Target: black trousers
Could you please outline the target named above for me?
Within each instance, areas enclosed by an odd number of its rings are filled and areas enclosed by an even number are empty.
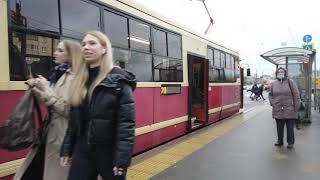
[[[295,140],[294,133],[294,126],[295,120],[291,119],[276,119],[277,128],[278,142],[279,143],[283,144],[284,131],[284,127],[286,124],[287,130],[287,143],[290,144],[294,144]]]
[[[78,137],[77,140],[72,158],[71,165],[69,173],[68,180],[97,180],[97,176],[100,175],[103,180],[126,180],[125,175],[121,176],[114,176],[113,169],[113,165],[114,147],[103,145],[91,145],[87,144],[85,137]]]

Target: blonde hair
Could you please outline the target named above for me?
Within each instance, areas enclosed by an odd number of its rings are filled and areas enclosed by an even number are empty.
[[[69,64],[72,72],[76,72],[75,71],[80,63],[81,57],[82,59],[81,48],[80,43],[75,41],[67,40],[63,40],[59,42],[62,43],[67,53],[70,58]]]
[[[91,99],[92,93],[94,89],[109,73],[112,69],[113,68],[113,64],[112,47],[109,38],[103,33],[99,31],[90,31],[86,33],[84,37],[88,35],[91,35],[97,38],[100,44],[106,49],[106,53],[103,54],[101,58],[100,65],[100,69],[99,73],[94,81],[89,88],[89,90],[86,86],[86,83],[89,77],[89,66],[83,58],[82,57],[81,62],[75,72],[75,76],[72,82],[71,87],[74,91],[70,93],[69,103],[73,106],[78,106],[83,102],[88,92],[89,94],[89,99]]]

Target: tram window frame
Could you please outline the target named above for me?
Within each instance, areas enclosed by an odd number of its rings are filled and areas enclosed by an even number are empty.
[[[152,55],[149,53],[144,53],[140,51],[134,51],[127,49],[113,47],[114,63],[116,65],[124,69],[134,72],[136,76],[138,82],[153,82],[152,61]],[[134,55],[142,55],[146,57],[144,58],[138,58],[132,59],[136,56]],[[136,63],[140,61],[142,61],[143,66],[139,65],[140,64]],[[149,64],[149,68],[147,68],[146,64]],[[140,68],[142,70],[136,70]],[[147,59],[149,56],[149,60]]]
[[[142,22],[139,21],[132,18],[128,18],[129,23],[128,30],[129,28],[129,33],[128,37],[130,49],[132,49],[147,52],[151,52],[151,27],[149,24]],[[143,34],[139,33],[133,33],[134,31],[132,30],[136,27],[133,26],[133,22],[134,23],[144,26],[147,26],[148,32],[146,33],[144,35],[148,35],[147,40],[144,39],[139,36],[143,35]],[[147,47],[148,48],[142,48],[138,46],[134,45],[140,42],[140,44],[144,44],[149,43]],[[137,37],[133,39],[131,36]],[[137,34],[139,35],[136,35]]]
[[[157,55],[164,56],[168,56],[168,52],[167,37],[167,32],[164,30],[157,28],[153,27],[151,31],[152,31],[152,53]],[[155,41],[157,40],[161,40],[164,42],[159,43],[157,43],[161,41]],[[160,36],[155,36],[157,35],[161,34],[159,33],[163,34]],[[164,37],[160,37],[163,36],[164,34]],[[159,39],[154,39],[157,38]],[[160,46],[160,50],[159,48]]]
[[[207,55],[209,63],[209,68],[212,66],[214,66],[214,50],[213,49],[208,47],[207,50]]]
[[[214,49],[214,59],[213,63],[214,61],[214,66],[219,67],[221,67],[221,54],[220,50],[216,49]]]
[[[220,52],[220,56],[221,60],[220,63],[221,61],[221,66],[219,67],[224,68],[226,67],[225,62],[226,64],[226,56],[225,52]]]
[[[69,37],[72,37],[76,39],[80,39],[84,36],[86,32],[93,30],[101,30],[101,7],[95,3],[88,1],[80,0],[60,0],[60,4],[61,24],[61,30],[62,35]],[[81,7],[81,8],[86,11],[81,11],[81,16],[83,16],[84,17],[79,17],[79,12],[76,19],[71,19],[66,23],[66,18],[73,17],[71,16],[70,15],[70,9],[74,9],[78,11],[82,9],[78,8],[68,8],[68,5],[64,4],[65,3],[72,4],[72,6],[77,5],[77,7]],[[90,16],[87,15],[92,15],[89,21],[85,21],[88,23],[83,23],[84,19]],[[96,19],[97,21],[97,26],[94,26],[92,20],[93,20]],[[79,22],[76,27],[75,28],[75,22]],[[74,4],[74,1],[78,2]],[[70,34],[70,31],[74,31],[72,32]],[[81,32],[77,31],[81,30]],[[81,19],[81,21],[78,20]],[[93,14],[96,13],[95,15]]]
[[[229,69],[233,68],[231,66],[231,55],[227,53],[225,54],[226,64],[225,62],[226,66],[224,66],[228,69]]]
[[[59,17],[59,5],[58,0],[54,1],[50,0],[45,1],[43,0],[39,0],[35,3],[36,2],[25,3],[21,6],[29,5],[31,5],[26,7],[30,7],[35,9],[34,10],[30,10],[25,14],[36,13],[40,13],[39,9],[41,10],[44,7],[51,7],[45,10],[46,14],[50,13],[51,12],[56,16],[50,15],[45,16],[47,17],[39,16],[30,16],[29,19],[34,21],[35,25],[34,26],[30,25],[30,21],[27,24],[27,17],[22,15],[21,14],[24,12],[18,13],[18,14],[16,18],[17,20],[18,18],[19,22],[14,22],[13,16],[14,17],[13,12],[14,14],[13,8],[17,11],[16,7],[18,6],[13,7],[11,7],[15,5],[13,0],[10,1],[8,1],[8,16],[9,26],[12,27],[19,27],[23,29],[35,30],[39,31],[55,33],[55,34],[60,33],[60,22],[61,24]],[[41,21],[36,19],[38,18],[37,17],[45,18],[49,18],[56,17],[53,19],[57,22],[53,23],[48,23],[47,19],[41,24],[56,28],[50,29],[44,28],[40,26],[37,26],[36,23],[40,23]],[[53,3],[54,3],[54,5],[46,6],[42,6],[41,3],[48,4],[48,2]],[[37,8],[36,5],[40,6],[42,8]],[[21,11],[23,11],[23,9],[20,5]],[[20,17],[19,19],[19,13]]]
[[[231,69],[234,69],[235,71],[235,57],[232,55],[231,54],[230,61],[231,65]]]
[[[156,82],[183,82],[183,61],[180,59],[175,59],[170,57],[153,55],[153,80]],[[170,67],[170,66],[170,62],[172,64],[176,63],[176,65],[179,65],[180,62],[180,64],[179,69]],[[164,68],[159,68],[159,65],[163,63],[166,63],[169,67],[166,67],[164,64]],[[164,73],[162,77],[161,72],[161,70],[165,70],[162,72]],[[160,62],[162,63],[157,63]],[[159,71],[159,75],[158,74]]]
[[[168,32],[166,32],[167,36],[167,42],[168,56],[174,58],[181,59],[182,57],[182,37],[179,35]],[[178,39],[173,39],[176,38]]]
[[[31,30],[21,30],[10,27],[8,35],[9,37],[9,67],[10,81],[24,81],[30,77],[35,74],[45,76],[43,77],[48,77],[50,70],[55,66],[53,54],[55,47],[60,40],[60,36],[58,35],[47,34],[33,31]],[[40,43],[49,44],[49,48],[47,53],[42,51],[43,47],[39,45]],[[44,39],[50,39],[50,42],[45,43]],[[19,59],[11,60],[12,56],[13,56]],[[15,70],[22,71],[16,75]],[[38,48],[28,48],[28,44],[31,47],[36,47]],[[14,34],[21,34],[14,37],[13,38]],[[11,47],[15,48],[15,52],[11,52],[14,50]],[[24,38],[25,39],[25,43],[22,42]],[[47,68],[38,68],[42,66]],[[38,38],[32,38],[36,36]],[[13,63],[19,63],[17,64],[11,64]],[[22,40],[19,39],[21,36]],[[29,35],[29,38],[26,37]]]
[[[129,35],[129,22],[128,24],[129,19],[128,17],[120,15],[120,14],[105,9],[103,10],[104,28],[104,32],[109,38],[113,47],[129,48],[130,47],[129,42],[130,40],[128,39]],[[113,15],[114,17],[121,18],[123,21],[121,25],[126,27],[118,28],[114,28],[116,29],[114,32],[118,33],[119,31],[117,30],[122,29],[124,31],[116,38],[114,37],[117,37],[112,34],[113,32],[114,29],[113,28],[111,31],[107,31],[107,28],[109,28],[109,24],[107,19],[106,16],[107,16],[106,13],[109,13]],[[119,21],[116,22],[117,26],[120,25]],[[114,27],[111,23],[110,26],[112,28]],[[121,37],[121,41],[120,42],[118,37]]]

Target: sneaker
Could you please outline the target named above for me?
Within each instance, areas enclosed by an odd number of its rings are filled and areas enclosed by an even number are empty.
[[[284,145],[283,144],[283,143],[276,142],[274,145],[279,147]]]
[[[289,149],[291,149],[295,146],[292,144],[288,144],[287,147]]]

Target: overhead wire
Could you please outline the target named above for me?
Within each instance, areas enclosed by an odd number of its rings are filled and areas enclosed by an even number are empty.
[[[208,15],[210,19],[210,21],[208,26],[204,33],[205,34],[206,34],[211,30],[213,25],[215,22],[210,14],[210,13],[206,5],[205,0],[202,0],[203,3]]]

